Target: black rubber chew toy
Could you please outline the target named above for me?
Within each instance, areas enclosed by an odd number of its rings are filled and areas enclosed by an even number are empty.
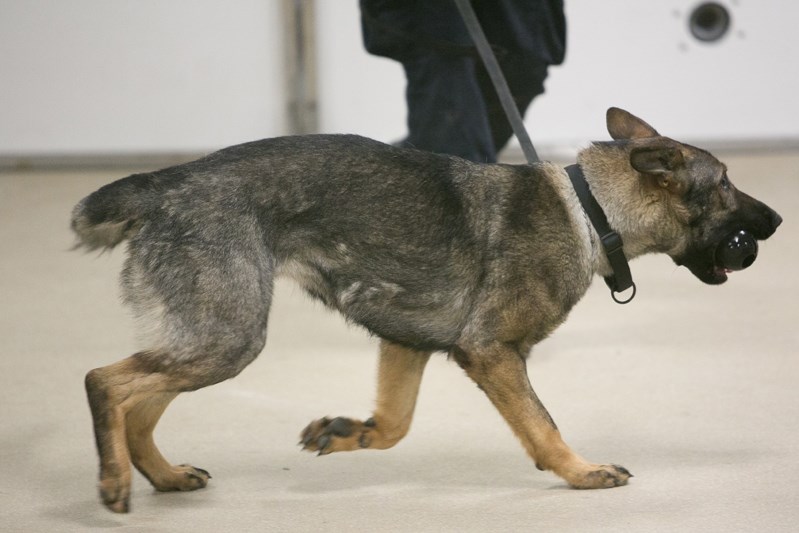
[[[719,245],[716,251],[716,259],[717,265],[733,271],[742,270],[750,266],[755,261],[758,251],[758,247],[756,239],[748,232],[744,230],[739,230],[728,235]]]

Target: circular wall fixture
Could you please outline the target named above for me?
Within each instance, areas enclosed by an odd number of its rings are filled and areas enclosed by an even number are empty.
[[[726,35],[731,25],[731,17],[727,8],[720,4],[715,2],[705,2],[694,8],[689,17],[689,28],[692,35],[698,40],[704,42],[716,42]]]

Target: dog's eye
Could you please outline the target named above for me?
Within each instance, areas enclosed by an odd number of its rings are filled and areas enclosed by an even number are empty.
[[[720,183],[721,188],[724,190],[729,190],[731,186],[731,183],[728,178],[726,174],[724,174]]]

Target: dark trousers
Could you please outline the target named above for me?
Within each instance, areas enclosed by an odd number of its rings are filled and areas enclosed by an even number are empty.
[[[408,108],[408,136],[403,143],[419,149],[455,155],[477,162],[496,162],[498,153],[510,139],[512,130],[488,75],[479,59],[471,57],[451,57],[434,54],[402,61],[407,80],[406,96]],[[544,91],[543,83],[547,74],[547,65],[530,57],[504,57],[500,63],[518,109],[523,115],[533,98]]]
[[[360,0],[365,47],[371,53],[395,59],[402,64],[407,78],[408,136],[404,143],[423,150],[456,155],[478,162],[493,162],[513,133],[491,83],[453,0]],[[498,52],[498,60],[519,110],[523,114],[535,96],[542,93],[548,65],[561,63],[564,57],[566,32],[562,0],[471,0],[472,4],[489,41]]]

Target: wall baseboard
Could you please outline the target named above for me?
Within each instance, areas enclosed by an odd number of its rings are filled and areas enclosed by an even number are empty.
[[[194,160],[204,156],[214,150],[209,151],[120,153],[103,153],[50,154],[42,153],[20,154],[0,154],[0,171],[29,171],[103,169],[158,169]],[[687,141],[718,155],[765,155],[773,153],[799,152],[799,139],[711,140]],[[573,162],[579,149],[587,143],[575,144],[536,144],[536,148],[542,160],[567,163]],[[513,144],[503,151],[500,158],[503,163],[520,164],[526,161],[519,145]]]
[[[27,154],[0,154],[0,171],[30,171],[53,170],[104,169],[126,168],[135,169],[152,169],[163,168],[197,159],[209,152],[175,152],[153,153],[108,153],[100,154],[92,153],[58,154],[35,153]]]

